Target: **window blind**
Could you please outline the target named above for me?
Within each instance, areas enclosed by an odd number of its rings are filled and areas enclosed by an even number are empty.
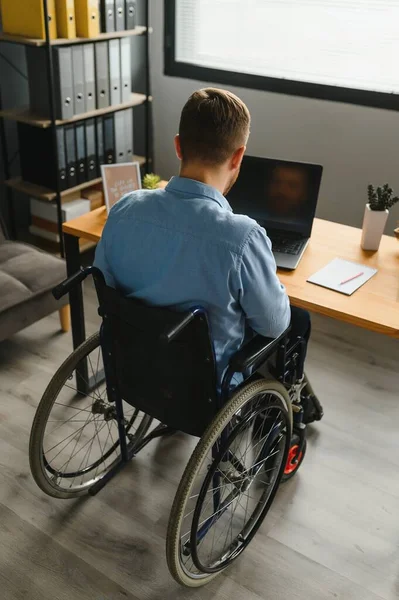
[[[399,0],[176,0],[175,11],[175,61],[207,68],[354,89],[399,94]]]

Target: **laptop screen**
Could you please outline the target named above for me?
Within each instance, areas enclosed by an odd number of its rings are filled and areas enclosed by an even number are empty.
[[[254,157],[244,156],[239,176],[235,184],[227,196],[229,202],[234,212],[240,214],[245,214],[253,218],[266,228],[294,232],[309,237],[311,233],[318,197],[323,168],[319,165],[315,165]]]

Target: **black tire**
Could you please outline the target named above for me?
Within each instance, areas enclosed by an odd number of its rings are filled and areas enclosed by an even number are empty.
[[[38,486],[47,494],[56,498],[69,499],[87,494],[90,487],[99,480],[116,464],[120,456],[119,440],[116,423],[111,414],[109,418],[102,414],[93,411],[94,402],[102,401],[104,406],[112,410],[114,405],[108,402],[105,382],[101,381],[89,395],[77,394],[74,386],[68,383],[73,380],[75,369],[83,359],[88,359],[96,382],[99,371],[101,353],[99,332],[88,339],[68,357],[52,378],[41,399],[33,423],[30,437],[29,454],[31,472]],[[152,419],[127,404],[125,435],[133,432],[135,437],[130,439],[130,447],[139,443],[151,426]],[[44,448],[47,433],[50,438],[63,427],[67,428],[67,437],[49,450]],[[55,463],[59,453],[63,461],[67,453],[66,449],[70,444],[73,448],[71,457],[65,462],[66,466],[63,473]],[[64,421],[60,419],[50,419],[54,408],[55,416],[59,416],[69,410],[73,416]],[[100,451],[97,460],[90,461],[95,439]],[[75,460],[81,464],[77,471],[68,471],[69,466],[79,453],[83,453]],[[52,431],[47,432],[47,425],[52,422],[61,422],[61,425],[56,425]],[[49,452],[55,448],[58,453],[55,459],[50,459]],[[96,352],[96,363],[94,368],[90,356]],[[90,430],[94,432],[93,437],[86,442],[85,435],[90,436]],[[85,424],[74,431],[75,422]],[[56,400],[64,399],[64,394],[69,400],[62,403]],[[65,446],[58,451],[59,446],[67,441]],[[78,444],[82,444],[82,449],[76,450]],[[79,415],[82,420],[74,419]],[[83,482],[86,475],[90,478]]]
[[[243,386],[217,415],[201,438],[189,461],[176,494],[170,516],[167,535],[166,550],[169,570],[177,582],[188,587],[199,587],[209,582],[238,557],[252,539],[269,510],[280,482],[287,456],[291,437],[291,423],[290,400],[287,392],[283,386],[275,381],[260,380]],[[244,484],[236,483],[251,476],[253,471],[246,468],[239,473],[240,478],[232,483],[227,467],[220,468],[222,464],[226,466],[225,456],[238,456],[246,466],[245,458],[238,447],[231,450],[238,442],[238,434],[246,434],[252,445],[245,445],[245,451],[251,447],[256,461],[259,455],[254,453],[255,445],[260,444],[258,452],[262,453],[267,440],[253,435],[253,424],[260,413],[269,409],[278,411],[279,426],[283,432],[278,440],[281,445],[281,462],[272,478],[262,484],[266,483],[267,494],[263,491],[264,485],[259,486],[261,496],[253,512],[248,512],[248,498],[244,519],[250,515],[241,532],[245,532],[245,539],[239,548],[229,551],[226,557],[222,554],[218,564],[204,565],[204,559],[195,555],[192,549],[192,539],[197,540],[205,496],[219,488],[209,488],[213,483],[213,475],[217,472],[221,477],[226,491],[233,485],[238,490],[232,501],[238,501],[233,512],[233,505],[231,509],[233,519],[240,500],[249,488],[244,491]],[[256,402],[264,402],[257,413],[252,411],[254,421],[249,422],[251,416],[250,407],[256,407]],[[210,528],[219,521],[219,509],[215,511]],[[257,473],[249,483],[252,484],[263,468],[256,468]],[[193,495],[198,483],[201,492]],[[229,502],[220,514],[224,514],[231,503]],[[218,442],[218,455],[213,455]],[[229,464],[236,464],[232,457]],[[251,469],[260,464],[255,462]],[[252,489],[256,493],[255,484]],[[237,540],[241,541],[239,533]]]
[[[287,459],[287,463],[281,481],[283,483],[289,480],[295,476],[299,469],[305,457],[307,446],[307,442],[305,438],[300,458],[297,463],[293,464],[293,460],[298,455],[293,451],[291,455],[291,450],[299,446],[300,438],[298,434],[294,432],[292,437],[290,446],[289,455]]]

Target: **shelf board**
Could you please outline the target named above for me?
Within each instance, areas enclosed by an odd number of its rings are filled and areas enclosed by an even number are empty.
[[[54,39],[50,42],[52,46],[67,45],[95,42],[126,37],[143,35],[147,32],[147,28],[144,26],[137,26],[135,29],[115,32],[107,33],[102,33],[93,38],[78,38],[70,39],[60,38]],[[26,37],[4,33],[0,33],[0,41],[19,44],[28,45],[39,47],[46,45],[46,40],[42,39],[26,38]]]
[[[57,120],[56,125],[63,125],[101,116],[144,104],[147,100],[146,94],[132,93],[131,99],[129,102],[117,105],[111,106],[101,109],[97,109],[89,112],[74,116],[73,118],[66,120]],[[5,119],[29,124],[30,125],[41,128],[47,128],[51,126],[51,120],[37,117],[30,112],[28,108],[24,107],[22,108],[10,109],[0,111],[0,117]],[[147,97],[151,102],[152,98]]]
[[[43,200],[51,201],[56,198],[56,194],[53,190],[25,181],[20,178],[14,178],[4,182],[9,187],[19,192],[32,197]],[[88,181],[72,188],[69,188],[61,192],[61,197],[65,197],[73,193],[87,188],[102,182],[102,178],[100,177],[89,181]],[[142,167],[145,163],[145,157],[136,155],[134,155],[133,160],[138,162]]]
[[[30,244],[36,247],[53,255],[60,257],[60,244],[30,233],[29,229],[25,229],[18,231],[17,240]],[[95,247],[98,243],[88,240],[84,240],[83,238],[79,240],[79,245],[80,253],[86,252]]]

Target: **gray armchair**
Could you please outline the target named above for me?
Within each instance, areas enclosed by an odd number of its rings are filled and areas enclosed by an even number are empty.
[[[63,331],[69,331],[69,307],[67,297],[58,302],[52,297],[51,289],[66,277],[65,261],[40,251],[29,245],[7,240],[4,229],[0,221],[0,342],[37,321],[58,310],[60,315],[61,327]]]

